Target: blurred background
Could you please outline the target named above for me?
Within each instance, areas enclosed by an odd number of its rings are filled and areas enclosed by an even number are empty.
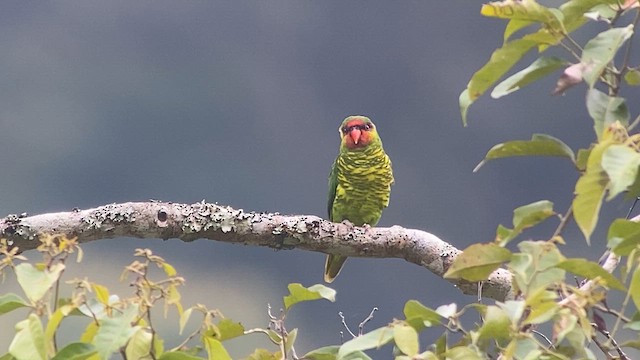
[[[89,208],[115,202],[158,200],[188,203],[204,200],[247,210],[326,216],[327,176],[339,147],[338,126],[347,115],[362,114],[374,119],[393,163],[396,182],[379,226],[397,225],[429,231],[460,248],[493,239],[498,223],[510,226],[513,208],[544,198],[553,201],[558,212],[566,212],[578,173],[567,160],[538,158],[509,159],[487,163],[477,174],[471,171],[493,145],[507,140],[528,139],[534,133],[546,133],[562,139],[574,149],[588,146],[595,136],[584,103],[584,87],[572,89],[564,96],[550,96],[556,81],[551,78],[498,101],[484,97],[470,108],[468,128],[462,127],[457,100],[472,74],[486,62],[494,48],[501,45],[504,22],[479,16],[481,2],[243,1],[88,1],[25,2],[9,1],[0,4],[0,191],[0,216],[25,212],[35,214]],[[296,281],[308,286],[322,281],[324,254],[238,246],[212,241],[143,240],[123,238],[84,244],[85,258],[81,264],[70,264],[65,279],[85,276],[126,297],[133,290],[117,279],[123,267],[133,261],[134,248],[149,248],[175,266],[188,281],[182,289],[184,306],[202,303],[249,327],[267,326],[267,303],[279,309],[288,284]],[[293,309],[287,320],[288,328],[299,327],[297,351],[300,355],[319,346],[340,343],[340,310],[354,330],[375,306],[380,309],[367,327],[371,330],[401,316],[405,300],[416,299],[431,307],[456,302],[461,306],[474,300],[426,270],[398,259],[351,259],[332,287],[337,290],[337,301],[304,303]],[[598,228],[589,247],[572,223],[565,232],[566,256],[586,256],[594,261],[602,253],[606,228]],[[234,358],[248,355],[255,346],[273,347],[257,335],[228,344]],[[0,324],[0,352],[7,350],[18,315],[4,315]],[[179,344],[175,313],[162,323],[167,347]],[[624,217],[629,205],[618,199],[604,206],[604,218]],[[525,238],[549,238],[558,221],[552,218],[540,228],[525,234]],[[77,332],[59,338],[61,343],[78,337],[84,322],[78,322]],[[19,291],[9,275],[2,291]],[[524,68],[536,57],[532,54],[517,68]],[[25,255],[35,262],[38,253],[28,251]],[[193,318],[187,333],[198,325]]]

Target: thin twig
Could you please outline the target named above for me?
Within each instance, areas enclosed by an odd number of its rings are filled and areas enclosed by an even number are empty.
[[[351,331],[346,323],[345,318],[341,310],[340,312],[339,310],[338,315],[341,319],[341,322],[344,327],[350,335],[354,338],[358,337]]]
[[[363,335],[363,333],[364,325],[368,322],[373,319],[374,315],[375,312],[379,310],[378,309],[377,307],[374,307],[370,313],[359,325],[359,336]]]
[[[545,340],[548,343],[549,347],[553,348],[553,343],[546,335],[539,331],[534,329],[531,329],[530,331],[535,334],[539,336]]]
[[[611,309],[602,305],[603,304],[594,304],[593,307],[603,312],[614,316],[618,318],[623,322],[628,324],[631,320],[631,319],[627,317],[622,313],[616,310]]]
[[[562,47],[569,52],[572,56],[576,58],[576,60],[580,61],[581,57],[569,46],[563,42],[561,40],[559,43],[561,47]],[[567,36],[564,37],[568,38]]]
[[[157,335],[152,323],[151,316],[151,307],[147,307],[147,317],[148,325],[150,329],[151,333],[151,340],[150,344],[149,354],[152,359],[152,360],[156,360],[156,355],[154,349],[155,349],[153,345],[155,341],[155,339]]]
[[[632,45],[633,41],[632,40],[635,33],[635,32],[636,31],[632,32],[627,42],[624,55],[623,57],[623,61],[621,67],[621,72],[624,72],[628,65],[628,62],[630,57]],[[634,28],[637,28],[637,25],[640,20],[640,9],[638,9],[637,11],[636,9],[636,14],[633,22]]]
[[[198,328],[188,336],[185,340],[175,347],[168,351],[177,351],[182,349],[185,348],[189,341],[199,334],[200,334],[201,329],[199,328]]]
[[[592,324],[592,328],[593,327],[607,338],[607,342],[603,343],[599,342],[599,341],[594,334],[592,339],[601,350],[609,359],[613,359],[614,357],[609,354],[609,344],[611,344],[617,353],[619,357],[615,357],[616,359],[627,360],[631,360],[621,348],[617,342],[613,337],[610,332],[599,328],[596,324]]]
[[[613,342],[613,336],[615,335],[609,335],[612,334],[616,334],[620,326],[623,321],[620,317],[617,317],[613,328],[611,332],[607,332],[608,342]],[[625,297],[623,301],[621,306],[620,313],[624,313],[624,311],[628,304],[631,297],[631,296],[630,292],[628,292]]]
[[[609,340],[613,345],[621,360],[630,360],[630,358],[626,355],[617,342],[613,337],[611,337],[609,332],[608,331],[604,331],[603,333]]]
[[[551,239],[552,239],[560,235],[566,226],[568,222],[568,221],[572,216],[573,213],[572,204],[567,211],[564,216],[561,217],[561,220],[559,224],[551,237]]]
[[[597,347],[601,350],[608,360],[609,360],[613,359],[613,356],[609,353],[608,349],[603,343],[599,341],[595,335],[592,338],[592,340]]]
[[[640,116],[639,114],[628,127],[628,131],[630,131],[634,129],[638,124],[640,121]]]

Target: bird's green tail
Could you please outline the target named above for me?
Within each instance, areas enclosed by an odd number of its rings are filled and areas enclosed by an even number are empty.
[[[347,257],[336,255],[329,254],[327,257],[325,266],[324,277],[324,282],[331,283],[337,277],[341,270],[344,263],[347,259]]]

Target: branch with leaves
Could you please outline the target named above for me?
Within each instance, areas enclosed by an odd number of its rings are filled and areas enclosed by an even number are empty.
[[[40,244],[38,238],[51,235],[63,235],[76,238],[79,243],[102,239],[122,237],[171,239],[175,238],[187,241],[206,239],[246,245],[262,246],[277,249],[297,249],[356,257],[383,258],[400,258],[423,267],[442,278],[461,251],[434,235],[423,231],[394,226],[389,228],[356,227],[346,223],[332,223],[316,216],[300,215],[283,215],[275,213],[250,212],[210,203],[181,204],[180,203],[155,202],[133,202],[107,205],[92,209],[28,216],[24,215],[10,215],[0,220],[0,238],[6,239],[10,246],[17,247],[22,251],[33,249]],[[506,270],[496,269],[483,286],[483,296],[500,300],[505,300],[513,297],[510,274]],[[477,283],[456,279],[449,280],[466,294],[477,294]]]

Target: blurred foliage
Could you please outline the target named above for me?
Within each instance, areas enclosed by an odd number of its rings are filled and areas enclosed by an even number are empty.
[[[319,284],[307,288],[299,284],[289,284],[290,294],[283,298],[284,309],[278,317],[272,315],[269,307],[269,328],[245,329],[243,325],[226,317],[217,309],[211,310],[200,304],[185,309],[181,303],[180,286],[185,282],[173,266],[147,249],[137,249],[134,255],[136,259],[124,269],[120,280],[128,280],[135,292],[128,299],[109,292],[108,288],[85,278],[63,281],[65,262],[75,253],[79,262],[82,258],[82,252],[76,241],[63,236],[43,237],[38,250],[43,256],[43,262],[31,263],[14,248],[10,250],[4,239],[0,244],[0,268],[5,276],[8,269],[12,269],[24,294],[7,293],[0,296],[0,315],[22,308],[30,309],[26,318],[15,325],[16,332],[8,350],[0,359],[90,359],[110,359],[115,353],[126,359],[201,359],[203,354],[209,359],[232,359],[222,343],[234,338],[251,334],[263,334],[275,345],[275,350],[259,349],[245,359],[279,359],[290,355],[296,357],[294,346],[298,329],[287,330],[284,323],[288,311],[299,302],[322,299],[334,301],[336,291]],[[178,332],[183,333],[190,318],[196,314],[201,317],[200,325],[193,331],[176,347],[167,349],[161,336],[153,326],[153,310],[160,306],[165,319],[170,308],[174,308],[179,316]],[[78,317],[86,319],[86,327],[77,341],[61,346],[56,341],[56,332],[64,330],[61,324],[67,317]],[[72,294],[68,299],[57,296],[61,286],[72,287]]]
[[[245,329],[243,325],[201,304],[184,309],[179,290],[184,281],[173,266],[147,249],[137,249],[134,261],[122,271],[122,279],[130,281],[135,293],[129,297],[112,294],[106,286],[83,279],[62,280],[66,261],[73,256],[81,262],[83,253],[75,240],[61,236],[45,237],[38,249],[43,261],[29,262],[3,241],[0,245],[0,271],[4,277],[12,270],[23,294],[0,294],[0,315],[27,308],[27,316],[15,325],[15,334],[7,352],[0,359],[106,359],[118,353],[124,359],[232,359],[225,347],[226,340],[257,334],[272,341],[273,349],[257,349],[244,358],[252,360],[289,359],[371,359],[365,352],[388,345],[395,359],[597,359],[596,350],[608,358],[630,359],[624,348],[640,348],[640,224],[624,218],[604,225],[598,215],[603,202],[624,194],[632,198],[640,196],[640,135],[632,133],[640,118],[633,118],[622,93],[623,86],[640,86],[640,66],[630,64],[630,47],[640,15],[638,1],[599,0],[570,0],[557,7],[546,7],[533,0],[509,0],[484,4],[481,15],[507,20],[501,44],[486,64],[474,74],[459,99],[464,125],[471,105],[493,86],[492,98],[504,97],[562,69],[553,94],[575,91],[582,82],[586,88],[585,105],[594,127],[594,142],[575,152],[560,139],[537,133],[529,140],[508,141],[493,147],[475,170],[488,161],[507,157],[526,156],[552,156],[568,158],[578,174],[572,206],[560,215],[551,201],[541,200],[515,209],[511,228],[499,224],[494,242],[472,245],[459,256],[444,277],[478,282],[481,295],[482,284],[496,268],[503,267],[511,271],[515,298],[487,305],[479,301],[461,308],[453,302],[433,309],[413,299],[406,302],[402,319],[392,319],[388,324],[365,333],[362,328],[375,312],[362,322],[356,335],[344,324],[352,338],[341,344],[323,347],[298,356],[295,347],[299,329],[287,329],[286,316],[299,302],[335,299],[335,291],[323,285],[290,284],[278,317],[268,311],[268,328]],[[576,222],[588,243],[596,226],[608,226],[609,258],[624,265],[619,269],[583,259],[567,259],[557,246],[564,243],[562,230],[570,220]],[[186,329],[188,320],[197,314],[201,323],[174,348],[168,348],[152,324],[159,306],[165,317],[170,310],[178,312],[180,334]],[[512,250],[505,248],[528,229],[555,218],[560,223],[548,239],[519,241]],[[85,318],[85,329],[77,341],[58,345],[55,334],[64,329],[68,317]],[[565,50],[569,58],[539,56],[533,63],[498,83],[528,52],[537,50],[540,54],[553,47]],[[597,34],[580,45],[570,34],[583,26],[597,30]],[[623,300],[615,310],[606,303],[610,291],[621,293]],[[69,299],[58,296],[61,285],[73,288]],[[462,320],[467,313],[479,318],[471,326]],[[569,275],[581,279],[572,285]],[[623,333],[628,342],[616,341]]]

